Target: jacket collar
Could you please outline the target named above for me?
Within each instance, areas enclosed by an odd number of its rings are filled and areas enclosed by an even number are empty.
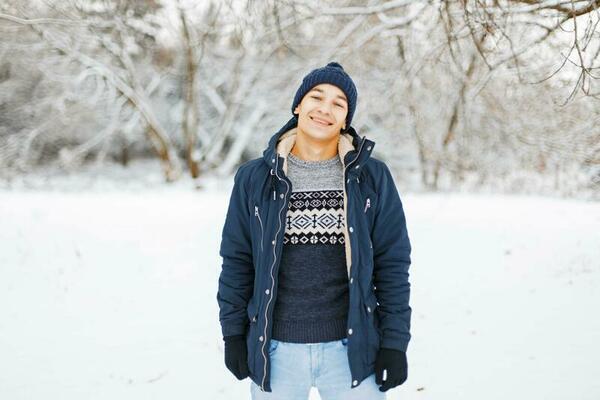
[[[294,145],[297,135],[297,116],[293,116],[288,122],[273,135],[269,141],[267,148],[263,152],[263,159],[268,166],[272,169],[278,164],[278,171],[282,172],[287,176],[287,157]],[[338,152],[344,168],[351,162],[358,167],[348,171],[348,175],[353,174],[358,174],[361,168],[370,156],[375,143],[364,136],[362,139],[351,125],[345,133],[341,134],[338,143]],[[283,158],[283,162],[281,159],[277,160],[277,156]]]

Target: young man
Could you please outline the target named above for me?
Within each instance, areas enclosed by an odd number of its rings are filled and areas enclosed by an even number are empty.
[[[225,365],[238,379],[251,378],[252,399],[307,399],[312,386],[317,387],[322,399],[383,399],[387,390],[403,383],[407,377],[406,349],[410,339],[409,272],[411,248],[401,201],[388,166],[371,155],[375,142],[359,136],[350,124],[358,101],[354,82],[337,62],[331,62],[324,67],[313,70],[303,79],[292,104],[293,117],[272,137],[262,157],[246,162],[236,172],[220,248],[223,261],[217,297],[225,346]]]

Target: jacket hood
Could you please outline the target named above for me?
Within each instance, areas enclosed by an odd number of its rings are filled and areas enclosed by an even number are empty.
[[[279,169],[287,176],[287,157],[295,143],[297,132],[298,117],[294,115],[290,120],[271,137],[266,148],[263,152],[263,159],[270,169],[280,164]],[[360,166],[369,158],[375,143],[364,136],[362,139],[351,125],[346,131],[340,135],[338,143],[338,153],[344,167],[355,159],[357,154],[359,154],[356,171],[349,172],[348,177],[352,172],[358,174],[360,171]],[[283,157],[283,162],[276,163],[278,157]],[[365,152],[361,149],[366,145]]]

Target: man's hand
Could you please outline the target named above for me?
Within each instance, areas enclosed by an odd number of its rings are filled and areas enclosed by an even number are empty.
[[[238,380],[242,380],[249,376],[249,373],[247,365],[247,348],[245,335],[235,335],[233,336],[228,336],[224,337],[225,347],[225,365],[235,376]]]
[[[407,378],[407,362],[406,353],[398,350],[384,348],[380,348],[375,365],[375,376],[376,382],[379,386],[380,384],[379,391],[384,392],[405,382]],[[386,370],[386,377],[385,381],[383,380],[384,370]]]

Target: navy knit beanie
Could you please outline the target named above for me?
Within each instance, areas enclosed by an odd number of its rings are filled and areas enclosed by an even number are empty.
[[[302,82],[295,95],[291,109],[293,114],[296,107],[302,100],[305,95],[316,85],[324,83],[328,83],[339,87],[346,95],[348,102],[348,112],[346,118],[346,129],[349,129],[356,106],[357,98],[357,90],[353,81],[340,64],[336,62],[329,62],[326,66],[319,68],[313,70],[303,78]]]

